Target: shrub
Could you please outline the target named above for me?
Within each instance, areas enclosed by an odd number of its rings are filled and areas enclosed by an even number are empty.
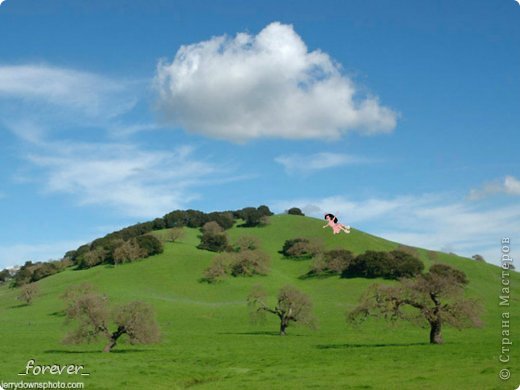
[[[429,274],[434,274],[445,278],[449,278],[454,280],[462,285],[468,284],[469,282],[465,273],[446,264],[437,263],[431,266],[429,270]]]
[[[308,239],[304,238],[296,238],[294,239],[286,240],[283,246],[281,253],[285,256],[290,258],[299,259],[308,259],[314,257],[322,251],[321,245]]]
[[[423,271],[424,267],[423,263],[418,259],[412,255],[408,253],[397,250],[395,250],[389,253],[390,261],[390,266],[391,266],[389,274],[385,277],[396,279],[403,277],[412,277],[419,274]]]
[[[268,255],[261,251],[257,250],[244,250],[234,255],[234,259],[231,266],[231,274],[234,276],[242,276],[265,275],[268,273],[270,260]]]
[[[132,239],[125,242],[117,248],[114,252],[113,256],[114,264],[119,264],[129,262],[131,262],[140,258],[146,257],[147,252],[142,248],[139,245],[136,239]]]
[[[204,272],[202,280],[211,283],[215,283],[223,279],[226,275],[228,273],[230,264],[229,255],[218,254],[214,257],[210,265]]]
[[[215,234],[207,233],[203,233],[201,237],[201,241],[197,248],[215,252],[222,252],[228,249],[228,242],[227,237],[225,233]]]
[[[410,277],[418,274],[423,270],[424,266],[420,260],[409,254],[401,251],[396,250],[391,252],[367,251],[353,259],[348,266],[342,273],[342,277],[354,277],[375,278],[380,277],[390,279],[397,279],[403,277]]]
[[[145,257],[146,257],[162,253],[164,249],[163,245],[159,239],[152,235],[146,234],[148,235],[139,236],[135,238],[136,241],[139,247],[145,251]]]
[[[292,215],[304,216],[305,215],[300,208],[294,207],[287,210],[287,214]]]
[[[18,300],[22,300],[27,304],[25,305],[30,305],[35,297],[37,296],[39,292],[39,288],[36,284],[30,283],[32,284],[27,284],[21,287],[20,292],[17,298]]]
[[[233,247],[234,251],[239,252],[245,250],[255,250],[259,248],[260,246],[260,241],[257,237],[244,235],[245,236],[241,236],[234,242]]]
[[[327,275],[341,274],[344,270],[348,268],[354,257],[350,251],[342,249],[336,249],[325,252],[321,255],[314,258],[312,263],[311,268],[307,275],[310,276],[323,274],[324,275],[329,274]]]

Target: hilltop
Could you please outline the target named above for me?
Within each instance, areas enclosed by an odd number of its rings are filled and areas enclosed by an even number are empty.
[[[37,282],[41,293],[30,307],[15,302],[17,290],[0,286],[0,310],[4,337],[8,335],[0,347],[0,380],[16,380],[30,357],[42,363],[82,363],[92,375],[80,378],[89,389],[140,388],[169,389],[196,386],[200,388],[289,388],[314,387],[337,388],[487,388],[506,388],[496,375],[501,367],[497,359],[501,335],[501,309],[497,304],[500,287],[500,268],[451,254],[415,248],[415,252],[427,269],[435,262],[445,263],[465,272],[469,280],[467,295],[481,300],[485,307],[484,328],[460,331],[444,329],[446,344],[441,346],[429,345],[427,330],[405,323],[391,327],[382,321],[372,320],[359,329],[345,324],[345,311],[354,307],[364,290],[374,282],[391,283],[395,282],[360,278],[344,279],[336,277],[301,279],[309,269],[309,260],[286,260],[279,252],[286,240],[298,237],[307,237],[320,240],[327,249],[345,248],[358,255],[368,250],[391,251],[400,245],[352,228],[351,234],[332,235],[329,229],[322,229],[324,221],[303,216],[273,215],[268,225],[260,227],[239,227],[237,222],[227,233],[232,241],[242,235],[255,235],[272,260],[268,276],[230,277],[216,284],[201,283],[200,278],[216,253],[198,249],[200,230],[186,227],[184,237],[177,242],[164,244],[163,253],[127,264],[115,265],[105,264],[82,270],[67,269]],[[60,344],[68,328],[64,323],[62,294],[68,286],[85,282],[91,283],[115,302],[141,300],[154,306],[162,333],[160,344],[141,346],[122,344],[111,354],[100,354],[103,342],[88,345],[72,346]],[[311,296],[319,326],[316,331],[292,326],[286,337],[278,337],[276,318],[268,318],[266,324],[249,323],[245,299],[252,287],[260,283],[273,297],[281,286],[292,285]],[[518,305],[518,274],[512,273],[511,305]],[[518,323],[520,318],[518,311],[511,310],[511,323]],[[518,360],[519,352],[513,350],[512,361]],[[156,229],[151,234],[159,236],[165,231]],[[518,375],[513,372],[513,378],[518,383]]]

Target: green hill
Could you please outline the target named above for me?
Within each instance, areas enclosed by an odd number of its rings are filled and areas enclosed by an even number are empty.
[[[186,228],[187,235],[179,242],[165,244],[164,253],[136,262],[115,266],[104,265],[80,271],[70,269],[39,281],[40,296],[28,307],[15,300],[18,290],[0,286],[0,320],[2,336],[0,347],[0,381],[51,381],[84,382],[87,389],[169,389],[194,387],[202,389],[256,388],[265,389],[335,388],[394,389],[514,389],[520,382],[520,348],[513,344],[510,365],[499,363],[502,313],[504,307],[498,306],[502,273],[498,267],[449,254],[436,253],[435,261],[450,264],[466,273],[470,281],[467,290],[468,295],[481,299],[485,307],[484,328],[459,331],[444,327],[445,345],[429,345],[427,331],[407,323],[391,326],[382,321],[370,320],[361,327],[352,327],[345,323],[345,311],[356,304],[361,294],[374,280],[332,277],[300,279],[309,269],[309,261],[286,260],[279,252],[285,240],[297,237],[316,237],[329,249],[342,247],[358,254],[368,250],[394,250],[398,244],[353,229],[350,235],[332,235],[330,229],[322,229],[324,221],[300,216],[276,215],[266,227],[248,228],[234,227],[227,232],[231,239],[244,235],[256,235],[261,241],[262,247],[271,257],[270,275],[246,278],[232,277],[213,285],[199,282],[201,275],[215,254],[197,249],[199,230]],[[74,346],[61,344],[61,340],[70,327],[64,324],[62,294],[69,285],[90,282],[114,302],[141,300],[154,306],[163,337],[159,344],[139,346],[121,343],[109,354],[100,353],[104,342]],[[277,336],[277,319],[268,317],[265,324],[250,324],[245,300],[251,288],[257,284],[263,285],[274,297],[281,286],[292,284],[311,296],[320,327],[315,330],[290,326],[286,337]],[[89,376],[60,375],[18,376],[31,358],[38,364],[82,364]],[[518,273],[512,273],[511,326],[520,323],[520,311],[516,310],[520,294]],[[423,249],[418,249],[418,254],[428,270],[433,256]],[[498,372],[507,366],[511,369],[512,377],[506,383],[498,378]]]

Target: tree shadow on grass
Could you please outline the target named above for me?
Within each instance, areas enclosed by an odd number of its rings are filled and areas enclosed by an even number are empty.
[[[249,332],[220,332],[217,334],[228,335],[255,335],[274,336],[281,337],[279,331],[253,331]],[[301,335],[288,333],[286,336],[281,336],[284,337],[303,337],[306,335]]]
[[[384,343],[378,344],[324,344],[316,345],[316,349],[340,349],[361,348],[368,348],[391,347],[403,347],[418,346],[431,345],[427,342],[417,342],[415,343],[390,343],[382,344]]]
[[[25,307],[31,306],[29,304],[25,303],[20,303],[22,304],[15,305],[8,307],[11,309],[15,309]]]
[[[64,354],[101,354],[103,353],[101,349],[97,350],[87,350],[89,351],[81,350],[45,350],[44,353],[49,354],[59,353]],[[148,352],[153,350],[130,349],[123,349],[119,350],[115,349],[108,353],[111,354],[120,354],[131,353]]]

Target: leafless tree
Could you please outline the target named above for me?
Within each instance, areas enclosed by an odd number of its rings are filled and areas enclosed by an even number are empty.
[[[24,285],[20,288],[20,292],[17,298],[18,300],[22,300],[23,301],[28,305],[30,305],[35,297],[37,296],[39,292],[39,286],[33,283],[29,283]]]
[[[421,325],[430,325],[430,344],[442,344],[443,340],[441,332],[443,324],[451,325],[458,329],[469,327],[477,327],[481,325],[480,316],[482,309],[480,304],[476,300],[464,298],[464,287],[468,282],[464,273],[445,264],[436,264],[430,268],[429,272],[418,276],[412,279],[401,279],[397,285],[384,285],[374,284],[366,291],[357,307],[346,316],[350,322],[357,322],[371,316],[381,317],[391,321],[402,319]],[[417,310],[407,310],[406,307],[410,307]]]
[[[172,229],[168,229],[165,233],[164,238],[166,241],[173,242],[177,241],[181,239],[185,236],[185,232],[183,228],[170,228]]]
[[[108,305],[108,298],[98,292],[90,285],[85,284],[78,286],[74,286],[65,292],[63,297],[67,303],[65,312],[68,320],[76,320],[77,328],[67,335],[64,340],[65,343],[77,344],[85,342],[91,342],[101,336],[108,340],[102,352],[109,352],[115,347],[118,340],[122,335],[127,335],[131,344],[141,343],[145,344],[157,342],[159,338],[159,330],[154,317],[153,309],[146,303],[135,301],[117,307],[111,311]],[[110,332],[110,327],[113,322],[117,328]]]
[[[266,313],[270,313],[276,315],[280,321],[280,335],[286,335],[286,330],[291,322],[299,323],[312,328],[315,328],[315,319],[312,313],[312,304],[310,298],[302,292],[291,286],[285,286],[278,292],[277,303],[274,307],[270,306],[266,303],[267,294],[263,288],[256,286],[247,298],[251,310],[250,314],[254,321],[259,321],[264,319]]]
[[[144,249],[139,246],[138,242],[134,239],[129,239],[131,240],[126,241],[114,250],[113,257],[115,264],[119,264],[129,262],[131,262],[140,258],[146,257],[147,253]]]

